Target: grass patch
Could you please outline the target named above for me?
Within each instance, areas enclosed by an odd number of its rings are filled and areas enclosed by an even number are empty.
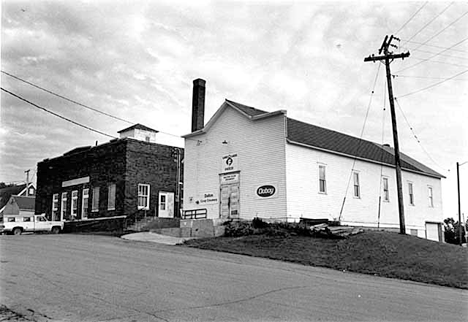
[[[325,267],[335,269],[434,284],[445,286],[468,289],[468,250],[459,246],[435,242],[413,236],[381,231],[368,231],[364,233],[352,236],[346,239],[328,239],[297,235],[287,235],[283,236],[262,234],[254,234],[238,237],[224,237],[188,240],[185,246],[273,259],[298,263],[304,265]]]

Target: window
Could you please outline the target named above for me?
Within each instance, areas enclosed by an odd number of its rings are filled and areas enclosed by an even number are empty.
[[[59,205],[59,195],[57,194],[53,194],[52,207],[52,220],[59,220],[59,211],[58,213]]]
[[[100,188],[98,187],[94,187],[92,193],[92,212],[97,212],[99,209],[99,196]]]
[[[36,221],[44,222],[47,220],[43,217],[39,217],[41,216],[37,217],[36,216]]]
[[[9,217],[8,220],[8,222],[15,222],[15,218],[13,217]]]
[[[160,210],[166,210],[166,195],[160,195]]]
[[[150,185],[146,184],[138,184],[138,209],[143,209],[147,210],[149,209]]]
[[[81,209],[82,219],[86,219],[88,214],[89,196],[89,189],[87,188],[85,189],[83,189],[82,200],[82,207]]]
[[[326,193],[326,168],[324,165],[320,165],[319,168],[319,192],[322,193]]]
[[[429,207],[434,207],[433,200],[433,189],[432,187],[428,187],[428,191],[429,203]]]
[[[63,192],[61,198],[61,203],[60,220],[62,220],[66,217],[67,199],[67,192]]]
[[[389,191],[388,182],[388,178],[384,177],[382,178],[383,190],[383,200],[387,202],[389,202]]]
[[[76,218],[78,209],[78,192],[79,191],[76,190],[72,191],[71,206],[71,215],[72,219],[75,218]]]
[[[23,222],[31,222],[31,217],[23,217]]]
[[[409,200],[410,205],[413,205],[414,207],[414,197],[413,188],[413,184],[412,182],[408,182],[408,186]]]
[[[354,186],[354,197],[356,198],[360,198],[360,187],[359,178],[359,174],[358,172],[354,172],[353,174]]]
[[[115,200],[116,188],[116,184],[112,183],[108,185],[108,210],[115,210]]]

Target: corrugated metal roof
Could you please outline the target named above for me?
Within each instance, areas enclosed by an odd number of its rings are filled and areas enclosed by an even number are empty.
[[[393,148],[385,146],[379,144],[354,137],[349,135],[296,120],[287,117],[287,138],[290,143],[295,143],[319,149],[355,157],[362,159],[394,166],[395,164]],[[440,174],[405,154],[401,153],[401,165],[403,169],[423,173],[432,176],[441,178],[444,177]],[[252,117],[268,113],[264,111],[231,101],[226,100],[231,104],[246,114]]]

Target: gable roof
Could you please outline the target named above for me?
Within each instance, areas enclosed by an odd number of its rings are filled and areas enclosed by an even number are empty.
[[[35,207],[35,197],[17,196],[11,196],[11,197],[17,204],[20,210],[30,210],[34,211]]]
[[[17,195],[21,194],[26,187],[26,183],[21,185],[14,185],[6,187],[0,189],[0,209],[1,209],[7,204],[9,200],[12,195]]]
[[[155,130],[141,124],[138,123],[134,125],[119,131],[116,133],[120,133],[135,129],[138,129],[153,132],[157,133],[160,131]]]
[[[354,157],[363,160],[391,166],[395,166],[394,153],[394,148],[358,138],[342,133],[293,119],[287,118],[287,138],[288,143],[304,146],[350,157]],[[441,178],[445,177],[433,170],[403,153],[400,153],[400,157],[402,169],[423,174],[434,177]],[[230,106],[236,109],[246,116],[252,119],[257,119],[263,116],[275,114],[275,112],[267,112],[255,108],[231,101],[226,99],[226,103]]]

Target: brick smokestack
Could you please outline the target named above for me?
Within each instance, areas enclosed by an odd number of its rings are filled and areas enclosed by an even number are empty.
[[[192,111],[192,132],[202,129],[204,126],[205,98],[205,87],[206,81],[202,79],[197,79],[193,81]]]

